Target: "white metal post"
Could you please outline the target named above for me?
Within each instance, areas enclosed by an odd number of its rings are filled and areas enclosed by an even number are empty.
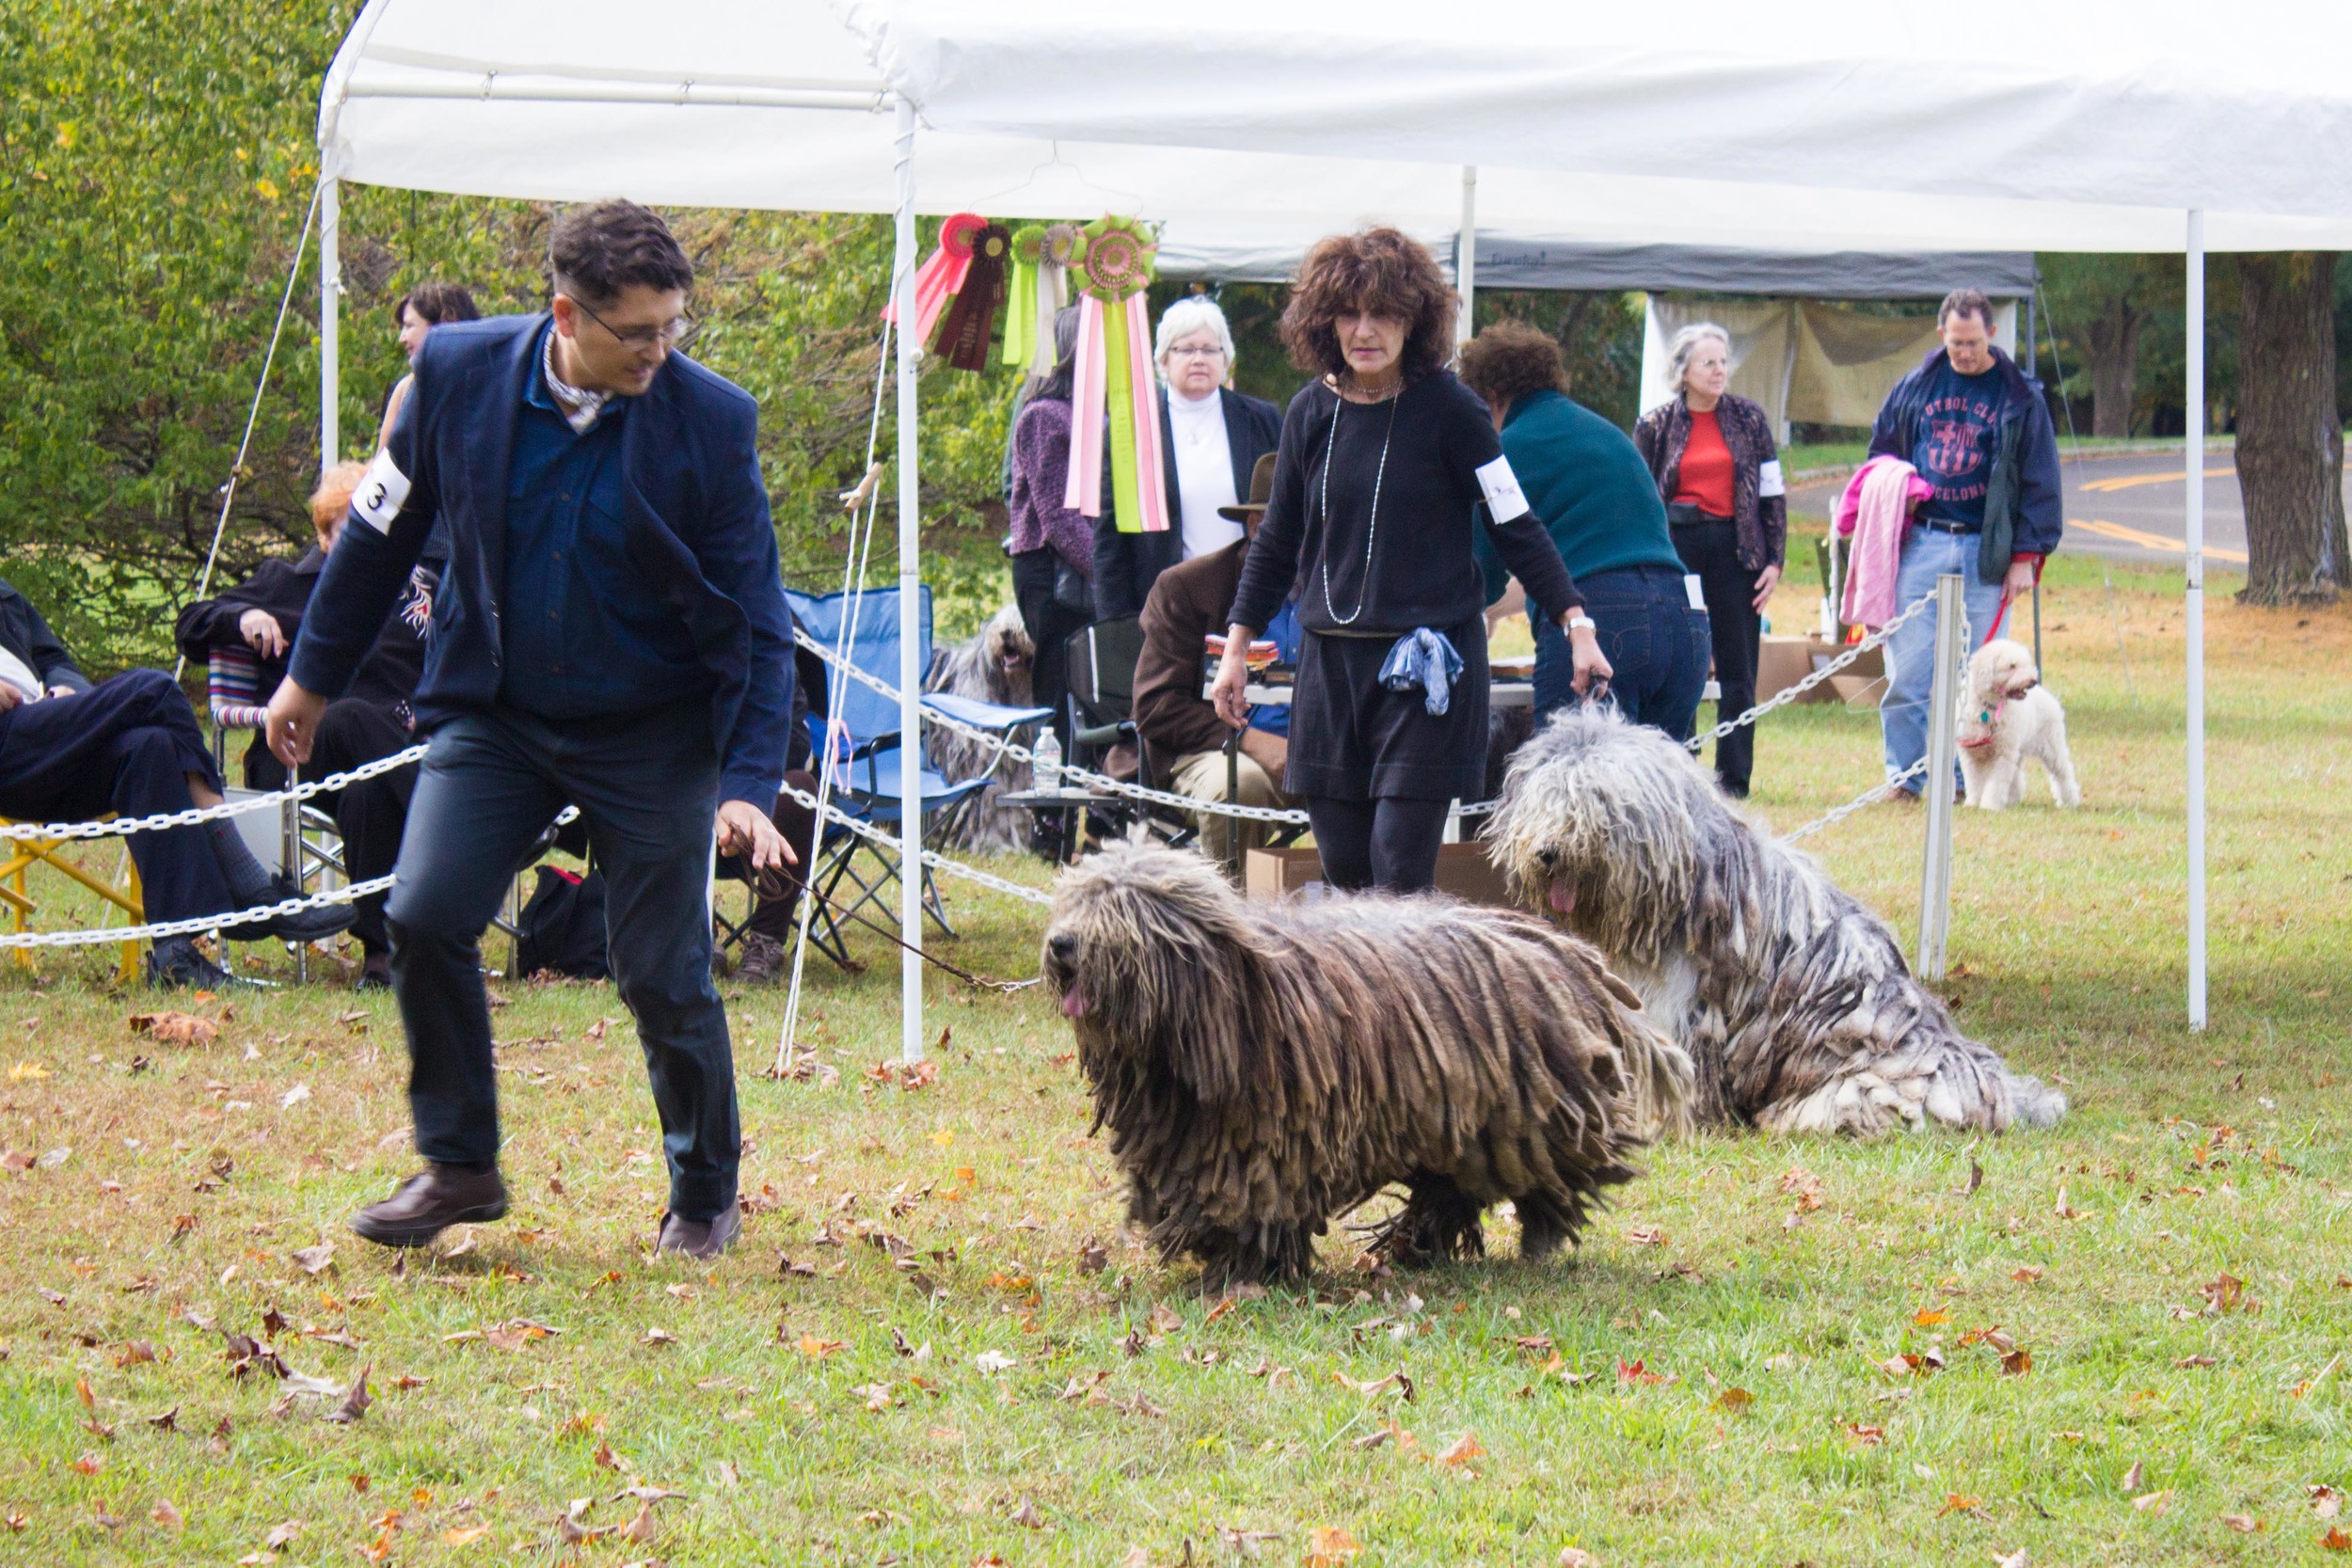
[[[1462,169],[1461,218],[1457,240],[1456,280],[1460,303],[1455,333],[1456,344],[1466,341],[1474,335],[1474,309],[1477,168],[1466,164]]]
[[[2206,847],[2203,579],[2203,515],[2205,395],[2205,275],[2202,211],[2190,209],[2186,217],[2185,312],[2185,552],[2187,903],[2188,1020],[2192,1031],[2202,1031],[2207,1025]]]
[[[921,850],[920,607],[917,445],[917,376],[922,347],[915,331],[915,228],[914,155],[916,118],[913,103],[901,96],[896,103],[896,216],[893,285],[897,325],[897,400],[900,733],[902,826],[900,879],[902,898],[902,1058],[911,1063],[922,1058],[923,942],[923,872]]]
[[[323,176],[320,203],[320,428],[322,477],[339,462],[339,327],[341,285],[339,249],[339,180]]]
[[[1946,573],[1937,579],[1935,662],[1931,689],[1926,777],[1922,784],[1926,809],[1926,842],[1923,863],[1917,973],[1925,979],[1941,980],[1945,975],[1949,917],[1953,784],[1956,763],[1956,677],[1963,653],[1965,605],[1961,576]]]

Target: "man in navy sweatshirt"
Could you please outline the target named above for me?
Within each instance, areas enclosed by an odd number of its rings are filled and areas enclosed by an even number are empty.
[[[579,805],[606,879],[612,971],[636,1020],[662,1126],[672,1191],[656,1244],[702,1259],[718,1255],[738,1236],[739,1125],[727,1021],[711,981],[707,870],[715,822],[720,851],[778,872],[794,857],[770,818],[784,768],[792,686],[791,643],[769,507],[755,449],[756,404],[742,390],[675,352],[693,332],[682,308],[692,267],[660,216],[635,203],[613,201],[566,212],[553,230],[551,310],[437,327],[414,360],[414,388],[353,503],[343,540],[330,557],[268,716],[271,749],[290,765],[305,760],[326,705],[352,681],[437,520],[450,554],[413,707],[432,748],[419,778],[388,908],[393,979],[412,1057],[410,1095],[422,1172],[352,1221],[358,1234],[390,1246],[422,1245],[449,1225],[499,1219],[505,1212],[489,1019],[478,940],[530,846],[566,802]]]

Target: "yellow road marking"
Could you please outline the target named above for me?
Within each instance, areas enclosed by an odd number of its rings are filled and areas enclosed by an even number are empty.
[[[2157,535],[2103,519],[2069,519],[2068,526],[2146,547],[2185,554],[2185,541]],[[2243,563],[2249,560],[2246,553],[2208,544],[2203,553],[2211,558]]]
[[[2185,470],[2175,472],[2125,476],[2086,482],[2078,487],[2084,491],[2106,493],[2158,483],[2184,483],[2188,476]],[[2206,468],[2204,476],[2207,480],[2235,478],[2234,467]]]

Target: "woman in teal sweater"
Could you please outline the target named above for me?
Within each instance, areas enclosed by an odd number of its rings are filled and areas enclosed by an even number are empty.
[[[1514,472],[1535,515],[1547,520],[1549,531],[1581,594],[1601,651],[1613,670],[1605,689],[1628,719],[1688,740],[1711,658],[1708,618],[1689,591],[1655,482],[1633,443],[1612,423],[1569,399],[1558,344],[1533,325],[1504,321],[1479,333],[1461,352],[1458,377],[1486,403]],[[1570,685],[1569,643],[1559,627],[1536,616],[1535,719],[1539,727],[1556,711],[1580,700]],[[1480,530],[1475,542],[1491,605],[1503,594],[1508,573]]]

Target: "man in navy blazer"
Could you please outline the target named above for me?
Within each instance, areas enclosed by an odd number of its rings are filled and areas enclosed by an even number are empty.
[[[620,995],[636,1018],[663,1132],[672,1191],[659,1248],[714,1257],[736,1239],[739,1136],[728,1025],[711,979],[707,870],[715,822],[720,850],[779,873],[794,857],[771,821],[790,728],[791,640],[749,394],[675,352],[692,333],[682,308],[692,267],[659,215],[616,200],[565,213],[554,228],[550,311],[439,326],[414,360],[414,389],[357,495],[268,713],[270,746],[290,766],[306,759],[324,706],[353,679],[437,521],[449,553],[413,708],[432,745],[416,788],[387,911],[394,985],[412,1056],[411,1104],[424,1171],[353,1219],[357,1233],[389,1246],[421,1245],[450,1225],[495,1220],[505,1212],[489,1019],[478,942],[527,849],[565,803],[578,804],[607,882],[610,959]]]

